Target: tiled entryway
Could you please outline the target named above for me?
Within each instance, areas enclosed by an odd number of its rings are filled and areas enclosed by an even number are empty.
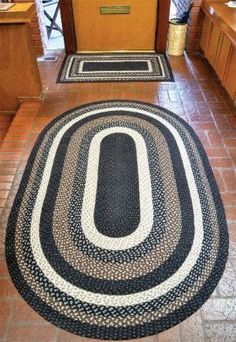
[[[3,140],[10,126],[12,121],[13,121],[14,115],[15,113],[4,112],[0,112],[0,147],[1,145]]]
[[[4,141],[0,153],[0,190],[1,224],[0,277],[0,340],[7,342],[88,342],[96,341],[73,335],[53,326],[38,315],[21,299],[10,280],[4,258],[4,243],[7,218],[30,151],[38,135],[44,126],[58,115],[67,110],[85,103],[109,99],[128,99],[139,100],[157,104],[171,110],[180,116],[190,124],[199,136],[206,150],[215,174],[224,202],[229,225],[230,239],[230,255],[226,270],[222,279],[215,292],[203,307],[191,317],[179,325],[157,336],[136,340],[146,342],[236,342],[236,336],[236,110],[208,63],[199,55],[176,57],[171,57],[170,61],[175,77],[175,83],[113,83],[55,84],[56,79],[63,57],[63,52],[58,52],[59,57],[57,62],[43,62],[39,64],[44,86],[43,102],[31,102],[23,104],[18,112]]]

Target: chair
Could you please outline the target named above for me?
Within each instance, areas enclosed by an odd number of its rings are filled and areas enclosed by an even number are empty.
[[[44,14],[49,21],[50,21],[50,25],[48,26],[46,26],[48,39],[50,38],[52,31],[52,30],[56,30],[63,34],[62,28],[56,23],[56,21],[60,7],[59,6],[59,1],[49,0],[44,0],[42,1],[44,9]],[[54,5],[56,4],[57,5],[54,13],[52,18],[47,11],[47,7]]]

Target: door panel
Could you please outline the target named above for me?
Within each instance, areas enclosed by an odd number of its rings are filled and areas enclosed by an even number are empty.
[[[209,20],[208,16],[205,16],[203,23],[202,29],[202,33],[200,41],[200,45],[202,49],[204,52],[205,53],[207,49],[208,45],[209,35],[210,35],[211,25],[212,25],[210,19]]]
[[[229,59],[231,46],[232,44],[228,37],[226,35],[222,34],[222,39],[221,44],[219,48],[219,51],[215,65],[215,70],[221,81],[223,81],[226,69],[227,64]]]
[[[230,55],[224,78],[223,85],[226,89],[232,99],[236,98],[235,97],[236,91],[236,81],[235,83],[236,77],[236,49],[235,47],[231,45],[230,54]]]
[[[150,50],[154,50],[155,46],[156,21],[157,15],[157,0],[85,0],[73,0],[73,7],[75,22],[75,26],[77,45],[79,51],[117,51]],[[130,14],[100,14],[100,8],[105,6],[130,6]]]
[[[211,25],[210,35],[209,37],[208,44],[205,56],[213,67],[214,67],[216,60],[218,51],[222,37],[221,34],[221,30],[215,25]]]

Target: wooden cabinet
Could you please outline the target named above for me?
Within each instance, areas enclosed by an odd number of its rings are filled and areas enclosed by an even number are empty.
[[[231,42],[226,35],[222,34],[221,36],[221,40],[219,42],[219,47],[217,57],[215,63],[215,70],[221,81],[224,80],[227,64],[229,60],[230,53],[231,47],[232,46]]]
[[[207,48],[208,42],[210,31],[212,25],[211,20],[207,17],[209,16],[205,16],[203,23],[202,29],[202,33],[200,41],[200,46],[204,52],[205,50],[206,52]]]
[[[236,102],[236,47],[233,47],[231,44],[231,48],[230,50],[228,63],[223,80],[223,85],[229,94],[232,99]]]
[[[234,23],[231,19],[232,12],[226,8],[224,4],[209,3],[205,8],[203,8],[206,14],[203,25],[202,34],[200,44],[205,56],[216,72],[226,90],[236,104],[236,44],[235,40],[236,28]]]
[[[23,3],[19,4],[15,4],[9,11],[0,12],[0,111],[14,111],[18,109],[20,101],[25,98],[38,98],[40,95],[42,90],[42,86],[35,55],[34,55],[31,31],[29,23],[34,10],[34,5],[31,3]]]
[[[208,42],[206,51],[205,56],[208,60],[210,64],[214,67],[218,56],[220,43],[221,39],[221,32],[219,28],[215,25],[212,24],[211,27],[209,34]]]

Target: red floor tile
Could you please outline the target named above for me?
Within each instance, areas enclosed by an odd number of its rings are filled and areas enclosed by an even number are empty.
[[[0,314],[4,319],[0,321],[0,339],[4,337],[4,342],[55,342],[95,342],[95,340],[78,337],[55,327],[43,319],[28,306],[16,291],[9,277],[4,257],[4,239],[7,220],[12,203],[30,152],[41,130],[55,117],[66,111],[85,103],[108,99],[130,99],[150,102],[164,107],[176,113],[190,124],[204,145],[218,183],[224,204],[229,225],[230,241],[230,259],[225,273],[217,289],[201,310],[177,326],[156,336],[132,341],[137,342],[210,342],[223,341],[227,342],[236,341],[236,297],[235,293],[236,275],[236,110],[219,81],[207,62],[200,56],[189,56],[171,57],[170,60],[175,78],[175,83],[162,82],[104,83],[62,84],[56,84],[55,80],[64,54],[60,54],[57,63],[40,63],[40,70],[45,90],[43,95],[44,101],[23,103],[13,123],[9,123],[7,118],[2,119],[10,128],[5,136],[0,155],[0,205],[1,215],[0,262]]]

